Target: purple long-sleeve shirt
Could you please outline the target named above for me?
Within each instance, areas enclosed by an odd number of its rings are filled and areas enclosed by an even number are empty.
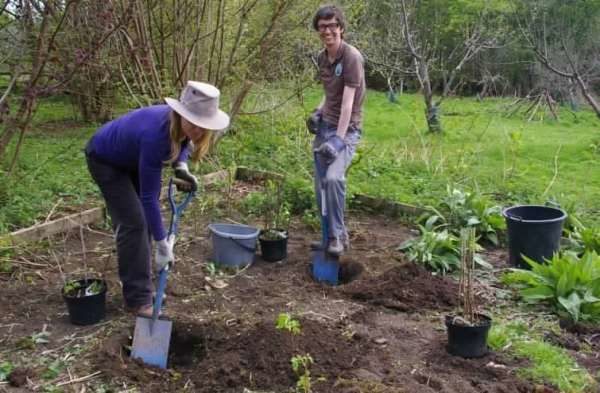
[[[90,143],[90,148],[99,159],[117,167],[132,171],[137,171],[139,176],[139,196],[144,209],[146,220],[154,239],[158,241],[165,238],[166,234],[160,213],[159,199],[161,184],[161,174],[164,163],[170,158],[171,146],[169,133],[171,108],[166,105],[156,105],[135,110],[105,124],[95,133]],[[188,140],[182,142],[182,148],[177,161],[186,161],[189,155]]]

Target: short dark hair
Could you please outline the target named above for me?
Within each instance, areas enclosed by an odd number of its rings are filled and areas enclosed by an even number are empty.
[[[339,8],[334,5],[326,5],[321,7],[320,7],[316,13],[313,18],[313,27],[315,31],[318,31],[318,24],[319,20],[324,19],[330,19],[335,17],[340,26],[341,29],[345,31],[346,20],[343,11]]]

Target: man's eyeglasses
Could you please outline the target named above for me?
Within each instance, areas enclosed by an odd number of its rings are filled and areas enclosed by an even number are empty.
[[[325,32],[327,28],[328,29],[331,31],[335,30],[336,29],[340,27],[339,23],[335,22],[334,23],[324,24],[319,24],[318,27],[318,31],[321,32]]]

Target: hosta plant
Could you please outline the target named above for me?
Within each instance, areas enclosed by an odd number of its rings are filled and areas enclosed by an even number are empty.
[[[439,221],[444,223],[453,234],[459,235],[461,229],[471,227],[475,228],[477,237],[481,240],[487,241],[495,245],[499,245],[498,232],[506,228],[505,221],[501,214],[501,207],[493,204],[479,193],[462,191],[448,187],[447,191],[447,195],[442,201],[438,208],[428,207],[434,213],[427,213],[424,218],[428,219],[437,216]]]
[[[567,250],[572,252],[578,256],[582,255],[588,251],[593,251],[600,254],[600,228],[580,226],[569,232],[567,237],[563,239],[563,247]]]
[[[423,265],[429,270],[443,274],[456,270],[460,264],[460,249],[459,238],[446,229],[443,225],[434,225],[439,218],[438,216],[431,216],[424,225],[418,225],[420,236],[416,238],[405,241],[397,248],[404,252],[408,259],[413,262]],[[492,267],[477,254],[475,254],[475,264],[488,268]],[[482,249],[477,245],[476,252]]]
[[[416,238],[405,241],[397,248],[404,252],[409,261],[424,265],[427,269],[444,274],[457,268],[460,262],[458,238],[445,229],[433,228],[429,225],[418,225],[420,236]]]
[[[520,294],[525,301],[533,303],[541,302],[548,303],[552,306],[560,317],[570,320],[576,323],[580,321],[589,322],[600,322],[600,257],[595,251],[586,251],[581,258],[571,253],[557,254],[545,263],[538,263],[524,256],[525,261],[531,266],[531,270],[513,269],[502,278],[505,283],[517,286],[520,290]]]

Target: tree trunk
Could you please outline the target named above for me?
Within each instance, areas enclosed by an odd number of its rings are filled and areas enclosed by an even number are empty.
[[[600,106],[596,101],[589,91],[587,85],[579,75],[579,74],[575,73],[574,78],[577,82],[581,90],[583,95],[592,107],[598,117],[600,118]]]
[[[423,91],[423,95],[426,107],[426,118],[429,132],[441,132],[442,130],[441,123],[439,117],[439,106],[434,102],[429,73],[427,64],[423,64],[423,61],[417,61],[417,65],[419,74],[419,78]]]

